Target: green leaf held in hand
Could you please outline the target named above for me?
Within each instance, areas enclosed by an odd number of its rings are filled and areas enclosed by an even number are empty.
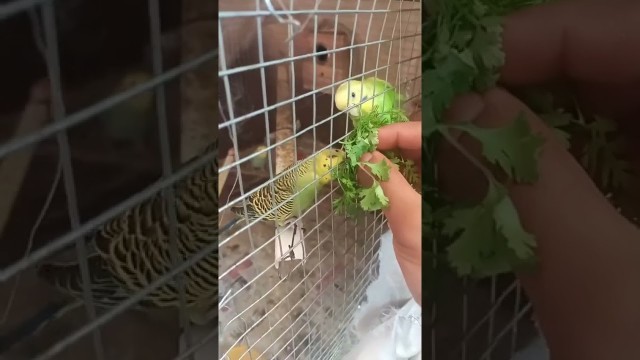
[[[363,165],[366,165],[369,169],[373,175],[374,175],[382,181],[388,181],[389,179],[390,168],[386,161],[380,161],[379,163],[375,163],[367,162],[363,163]]]
[[[541,136],[533,134],[525,117],[522,115],[517,118],[509,125],[497,128],[481,128],[474,125],[462,125],[453,127],[464,131],[471,135],[482,143],[483,153],[484,157],[490,162],[500,166],[509,176],[517,182],[523,182],[530,183],[536,180],[538,176],[537,159],[544,140]]]
[[[373,211],[380,210],[386,208],[389,204],[389,200],[384,193],[382,188],[379,183],[375,181],[372,187],[365,189],[361,191],[361,199],[360,204],[362,208],[366,211]]]

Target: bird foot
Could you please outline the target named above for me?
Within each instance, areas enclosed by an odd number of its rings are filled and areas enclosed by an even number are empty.
[[[284,221],[283,225],[286,227],[290,225],[296,221],[298,219],[295,217],[293,217],[289,219],[285,221]]]

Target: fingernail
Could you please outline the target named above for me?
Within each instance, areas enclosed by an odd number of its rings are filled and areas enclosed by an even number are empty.
[[[481,96],[472,92],[471,94],[462,95],[455,99],[445,115],[446,122],[450,124],[455,124],[459,125],[473,123],[476,118],[481,115],[485,106]],[[454,139],[458,139],[464,133],[460,130],[456,129],[450,129],[450,134]]]
[[[372,159],[373,155],[372,153],[365,153],[361,158],[361,162],[366,162]]]
[[[455,99],[445,115],[447,122],[457,124],[461,124],[473,122],[482,112],[485,106],[481,96],[474,93],[459,96],[459,97]]]

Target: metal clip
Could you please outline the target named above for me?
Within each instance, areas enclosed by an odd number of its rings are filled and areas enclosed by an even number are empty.
[[[288,14],[284,17],[278,14],[277,11],[270,0],[263,0],[267,8],[271,13],[278,21],[279,23],[284,24],[291,25],[294,29],[293,33],[284,42],[289,42],[303,30],[307,25],[310,20],[313,16],[313,14],[309,14],[303,23],[301,23],[290,14]],[[313,11],[317,13],[318,7],[319,9],[320,0],[316,0]],[[275,0],[279,3],[280,8],[285,9],[285,7],[282,0]]]
[[[279,279],[283,279],[279,264],[284,261],[299,260],[304,264],[306,260],[306,251],[304,243],[304,234],[306,230],[303,226],[302,221],[296,217],[294,220],[290,222],[283,227],[276,227],[275,248],[275,261],[274,265],[278,272]],[[285,278],[289,276],[291,269]]]

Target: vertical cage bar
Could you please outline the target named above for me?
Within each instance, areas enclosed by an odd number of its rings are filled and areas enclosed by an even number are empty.
[[[348,76],[350,79],[353,75],[353,69],[354,47],[356,43],[356,36],[358,19],[359,11],[361,8],[361,2],[362,1],[358,0],[356,4],[356,14],[355,12],[352,28],[352,34],[349,47],[349,54],[350,52],[349,63]],[[343,295],[343,303],[341,307],[341,312],[346,311],[347,305],[347,293],[346,289],[349,288],[347,273],[348,267],[345,267],[345,291]],[[354,231],[353,239],[358,239],[358,233],[357,229],[360,222],[358,218],[354,222],[354,226],[353,233]],[[347,121],[345,125],[345,134],[349,132],[350,122],[351,121]],[[347,264],[347,252],[345,249],[345,254],[343,255],[342,262]],[[353,269],[353,281],[355,284],[355,266]],[[347,228],[345,225],[345,238],[347,238]],[[347,92],[351,93],[350,86],[348,86]],[[356,250],[354,245],[354,255]]]
[[[276,146],[276,174],[279,174],[288,166],[295,162],[295,142],[287,141],[293,134],[291,127],[291,121],[293,110],[290,105],[282,105],[277,108],[276,123],[276,143],[281,144]],[[293,89],[291,80],[294,71],[288,72],[289,65],[279,65],[277,75],[279,79],[281,74],[285,74],[290,73],[287,77],[290,81],[281,83],[278,79],[277,93],[278,103],[291,98]],[[279,208],[277,211],[281,211]]]
[[[496,311],[492,311],[490,315],[488,323],[487,340],[488,347],[492,342],[493,338],[494,330],[495,317]],[[497,277],[492,275],[491,279],[490,300],[492,307],[496,304],[496,295]],[[487,355],[488,360],[491,360],[492,356],[491,355],[491,351],[489,351]]]
[[[267,151],[267,163],[269,178],[274,178],[274,168],[272,164],[274,163],[270,132],[269,115],[269,111],[265,111],[264,114],[265,136],[265,140]],[[256,19],[256,30],[258,50],[258,59],[259,63],[265,63],[264,46],[264,41],[262,28],[263,24],[263,18],[259,16]],[[260,67],[261,96],[264,109],[268,107],[267,87],[266,78],[266,72],[264,67]],[[260,9],[260,4],[261,0],[256,0],[256,11]],[[256,250],[252,245],[252,259],[256,258],[255,254]],[[266,314],[268,310],[266,304],[263,304],[262,308]],[[271,317],[270,316],[268,320],[270,328],[272,325]],[[277,130],[277,124],[276,126],[276,132]],[[278,142],[276,137],[276,143]]]
[[[158,119],[159,137],[163,177],[171,176],[172,172],[171,152],[168,131],[168,124],[166,110],[166,106],[165,83],[161,83],[155,88],[156,108]],[[162,59],[160,6],[158,0],[148,0],[148,5],[150,24],[150,31],[152,55],[152,64],[154,76],[160,76],[163,72],[163,63]],[[169,219],[169,250],[173,268],[181,263],[188,260],[183,258],[178,251],[178,244],[177,217],[175,191],[173,186],[167,186],[163,191],[163,195],[167,201],[165,201],[167,214]],[[190,322],[185,313],[186,305],[185,285],[184,284],[185,279],[184,272],[180,272],[175,277],[179,303],[179,323],[185,337],[186,348],[192,347],[192,338],[190,328]]]
[[[296,96],[296,74],[295,61],[289,61],[290,69],[290,93],[292,99]],[[293,59],[295,55],[294,46],[294,42],[295,40],[293,32],[293,26],[288,26],[288,31],[289,45],[288,50],[289,58]],[[292,121],[291,125],[292,129],[292,134],[297,134],[298,130],[296,127],[296,101],[291,103],[291,107]],[[298,157],[297,152],[298,145],[297,144],[297,136],[293,139],[293,162],[297,161]],[[290,0],[289,4],[289,8],[294,11],[294,1]],[[297,31],[305,31],[305,29],[303,28]],[[314,76],[315,79],[315,73]]]
[[[336,271],[335,267],[336,261],[336,244],[335,215],[333,211],[330,216],[331,222],[331,238],[332,246],[330,251],[331,253],[331,265],[334,267],[333,272],[335,275]],[[337,48],[337,31],[339,23],[339,15],[336,13],[334,17],[334,27],[332,49]],[[330,142],[333,143],[334,123],[334,118],[335,106],[331,106],[330,115],[331,119],[329,123],[330,131]],[[336,302],[337,296],[335,287],[331,291],[331,305],[333,309],[337,308]],[[335,75],[336,69],[335,59],[332,63],[332,76],[331,83],[334,84],[336,83]],[[335,87],[331,87],[331,98],[335,99]],[[341,4],[341,0],[338,0],[336,6],[338,10]],[[331,194],[333,195],[335,185],[331,184]],[[320,343],[324,342],[325,338],[321,338]],[[337,53],[333,53],[334,59]],[[346,223],[344,227],[346,230]]]
[[[61,80],[54,3],[48,0],[42,6],[42,12],[47,53],[47,67],[51,85],[53,118],[55,122],[63,121],[65,116],[65,108]],[[80,219],[73,170],[67,133],[65,130],[58,132],[57,137],[61,162],[63,179],[67,201],[68,214],[72,230],[76,230],[80,225]],[[96,317],[96,311],[91,290],[90,275],[87,259],[87,251],[84,236],[76,238],[75,242],[78,261],[80,267],[83,289],[83,298],[89,321],[94,321]],[[97,327],[92,332],[94,349],[97,360],[104,360],[104,352],[100,331]]]
[[[518,331],[518,320],[513,325],[512,329],[510,349],[510,356],[513,357],[517,349]],[[514,303],[514,317],[516,317],[520,308],[521,304],[522,290],[519,282],[518,282],[515,289],[516,294],[515,295],[516,297]]]
[[[313,140],[312,153],[318,152],[317,145],[317,93],[312,93],[312,116],[311,123]],[[313,18],[313,52],[317,53],[318,47],[318,17],[314,13]],[[312,90],[316,90],[317,84],[317,54],[312,59],[313,78],[312,81]],[[322,252],[318,250],[318,265],[320,273],[322,274],[323,264]],[[316,226],[316,234],[318,241],[318,249],[321,245],[320,234],[320,226]],[[320,214],[317,204],[315,207],[315,218],[320,220]],[[319,203],[318,189],[315,189],[314,193],[315,199],[315,204]],[[324,309],[323,297],[319,295],[320,305],[320,309]],[[309,334],[306,339],[310,344],[312,337],[310,336],[311,330],[308,324]],[[316,305],[317,298],[311,303]],[[303,354],[308,349],[302,349]],[[305,292],[309,291],[305,285]],[[335,264],[331,264],[332,270]],[[322,279],[324,275],[320,275],[320,279]],[[334,33],[338,30],[335,28]]]
[[[227,62],[222,21],[218,21],[218,37],[219,59],[219,66],[220,72],[227,70]],[[229,117],[229,121],[235,119],[235,114],[230,82],[228,74],[221,77],[222,78],[226,99]],[[248,211],[245,191],[245,187],[243,183],[242,172],[240,166],[240,162],[236,162],[236,179],[238,183],[240,192],[240,196],[245,213],[248,214]],[[236,123],[232,121],[229,131],[234,153],[239,157],[238,133]],[[252,249],[256,248],[251,229],[250,228],[250,221],[248,215],[245,215],[245,220],[247,224],[250,245]],[[241,336],[247,341],[248,330],[245,326],[245,330]],[[242,319],[246,326],[246,323],[240,314],[231,320],[230,323],[238,319]],[[235,295],[231,295],[231,300],[235,302]],[[225,274],[219,274],[219,281]],[[234,345],[238,344],[237,340]]]

